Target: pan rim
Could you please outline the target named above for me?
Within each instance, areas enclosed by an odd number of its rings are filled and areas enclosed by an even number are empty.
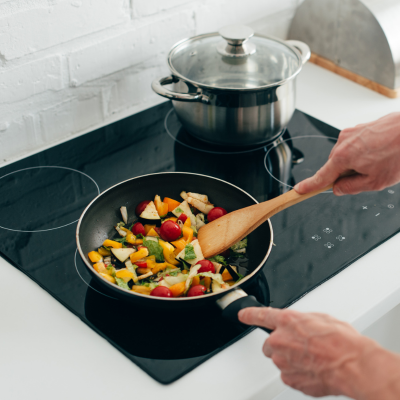
[[[111,283],[95,271],[92,265],[88,263],[80,245],[79,234],[81,223],[87,211],[99,198],[112,189],[129,181],[150,176],[168,174],[172,174],[195,175],[219,181],[229,185],[239,190],[252,199],[256,204],[260,204],[256,199],[247,192],[239,187],[231,183],[221,179],[207,175],[195,173],[179,171],[169,171],[165,172],[160,172],[142,175],[122,181],[108,188],[95,197],[86,207],[79,218],[76,230],[76,240],[78,251],[85,265],[93,274],[97,274],[96,276],[115,290],[119,290],[122,294],[127,295],[129,294],[143,298],[149,299],[149,295],[146,295],[131,291],[128,291],[116,285]],[[236,283],[228,289],[224,290],[223,293],[226,294],[239,287],[260,271],[260,270],[265,264],[271,252],[273,243],[273,230],[271,222],[269,218],[267,221],[269,225],[270,233],[270,241],[266,255],[255,270],[250,274],[243,278],[240,282]],[[189,297],[167,298],[157,297],[153,296],[150,300],[159,301],[173,301],[177,302],[199,300],[199,297]],[[216,296],[221,294],[221,292],[211,293],[201,297],[201,299]]]

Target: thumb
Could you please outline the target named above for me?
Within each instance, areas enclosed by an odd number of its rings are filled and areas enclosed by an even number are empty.
[[[282,310],[274,308],[268,307],[250,307],[242,310],[238,313],[239,320],[247,325],[260,326],[274,330],[277,325],[277,319]]]
[[[333,188],[334,195],[340,196],[348,194],[357,194],[366,191],[372,190],[370,179],[368,175],[357,174],[341,178],[337,180]]]

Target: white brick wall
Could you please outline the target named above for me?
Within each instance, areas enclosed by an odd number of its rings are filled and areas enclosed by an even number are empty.
[[[248,24],[258,31],[284,38],[295,10],[302,0],[28,0],[0,0],[0,165],[22,157],[108,123],[114,120],[152,106],[164,100],[151,91],[151,81],[168,73],[166,58],[170,47],[179,40],[196,34],[214,31],[227,24],[240,23]]]

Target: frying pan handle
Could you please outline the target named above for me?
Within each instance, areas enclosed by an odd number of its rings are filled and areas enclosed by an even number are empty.
[[[222,316],[232,322],[237,323],[243,325],[238,318],[238,312],[243,309],[249,307],[266,307],[262,304],[253,296],[249,295],[248,296],[242,297],[234,301],[227,306],[222,312]],[[259,328],[270,334],[273,330],[259,326]]]

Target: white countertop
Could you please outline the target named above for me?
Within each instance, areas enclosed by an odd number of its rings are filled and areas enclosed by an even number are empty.
[[[173,384],[166,386],[157,383],[21,272],[0,258],[0,298],[3,305],[0,309],[0,399],[97,399],[156,399],[158,395],[166,399],[180,400],[184,398],[197,399],[271,399],[285,389],[279,378],[279,372],[270,360],[261,355],[261,347],[267,335],[260,330],[256,330],[232,346],[213,357]],[[291,307],[296,310],[325,312],[352,323],[358,330],[363,330],[400,302],[400,235],[397,235],[307,295]],[[389,99],[309,63],[298,77],[298,95],[297,108],[340,129],[378,118],[390,112],[400,111],[400,99],[395,100]]]

